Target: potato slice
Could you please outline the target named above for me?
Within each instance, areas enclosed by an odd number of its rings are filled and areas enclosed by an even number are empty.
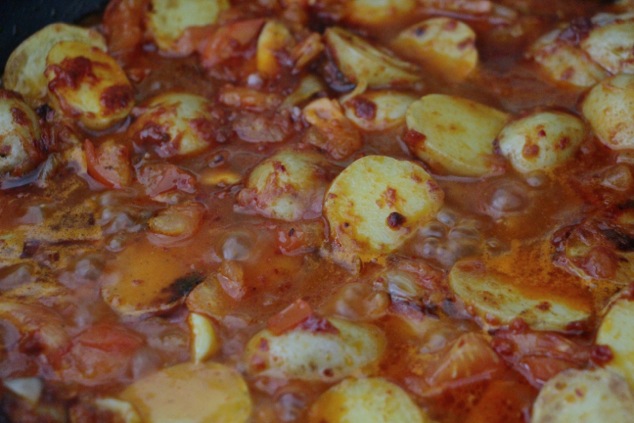
[[[309,381],[336,381],[354,374],[365,374],[371,371],[383,354],[386,346],[386,339],[382,332],[373,325],[355,323],[336,318],[325,319],[319,317],[318,326],[322,329],[314,330],[309,325],[299,326],[275,336],[269,329],[258,332],[247,344],[245,358],[249,372],[253,375],[297,379]]]
[[[102,50],[84,43],[75,41],[64,41],[56,44],[51,48],[46,60],[47,67],[45,73],[53,105],[60,111],[69,117],[76,118],[89,129],[101,130],[113,125],[127,117],[134,105],[134,94],[133,89],[127,77],[115,60]]]
[[[246,423],[251,415],[252,404],[246,383],[238,372],[220,363],[207,362],[198,364],[194,363],[182,363],[162,370],[137,381],[125,389],[119,396],[133,405],[144,423],[170,423],[174,422],[191,423]]]
[[[552,79],[566,84],[578,87],[589,87],[604,79],[608,74],[603,68],[593,61],[589,55],[581,49],[559,38],[562,32],[560,28],[540,37],[527,52],[527,56],[539,64],[542,70]]]
[[[0,152],[0,177],[4,174],[10,174],[17,177],[35,168],[43,159],[36,146],[41,134],[38,118],[30,107],[15,94],[0,89]]]
[[[404,123],[407,110],[410,104],[416,100],[416,97],[406,94],[394,91],[369,91],[346,100],[343,104],[346,117],[355,123],[360,128],[367,131],[380,131],[392,128],[400,125]]]
[[[44,74],[46,67],[46,58],[51,48],[56,44],[62,41],[77,41],[106,51],[106,40],[101,34],[94,30],[61,23],[55,23],[49,25],[32,35],[20,44],[11,54],[6,64],[3,77],[4,88],[18,92],[24,96],[27,101],[34,105],[43,103],[47,93],[47,80]]]
[[[589,122],[600,141],[615,151],[634,148],[634,75],[621,74],[604,80],[591,89],[582,104],[582,111],[584,116]]]
[[[603,318],[598,330],[596,340],[596,344],[609,346],[613,354],[613,359],[605,365],[607,368],[623,376],[628,382],[630,387],[634,390],[634,339],[631,335],[634,328],[634,303],[627,290],[625,295],[621,295],[613,301],[607,313]]]
[[[204,361],[218,352],[220,348],[220,340],[216,332],[213,321],[208,317],[202,314],[196,313],[190,313],[188,317],[188,323],[190,328],[192,343],[191,347],[192,353],[192,358],[195,363],[199,363]]]
[[[415,155],[434,168],[456,175],[465,176],[485,176],[494,173],[498,170],[494,159],[493,142],[504,126],[508,118],[507,114],[485,105],[463,98],[439,94],[430,94],[411,104],[406,115],[407,126],[410,131],[406,140]]]
[[[584,370],[570,369],[560,373],[545,384],[542,388],[534,404],[531,423],[565,423],[626,422],[631,421],[634,414],[634,396],[623,379],[617,375],[605,369]]]
[[[347,379],[334,386],[320,396],[310,409],[308,421],[312,423],[326,422],[331,423],[352,423],[356,422],[373,423],[405,422],[412,423],[424,423],[432,421],[426,415],[414,402],[402,388],[384,379],[378,378],[354,379]]]
[[[533,275],[516,274],[497,268],[496,263],[486,263],[477,259],[463,259],[455,264],[448,275],[449,284],[455,295],[463,301],[472,314],[479,318],[482,325],[487,328],[494,328],[507,325],[516,319],[522,319],[534,330],[564,330],[572,323],[586,320],[592,316],[592,306],[572,300],[565,295],[558,295],[550,291],[539,291],[535,286],[529,287],[523,286]],[[555,281],[543,280],[542,284],[555,285]],[[527,253],[521,257],[533,257]]]
[[[331,27],[326,30],[324,38],[327,46],[339,69],[351,82],[356,83],[358,87],[384,87],[412,83],[421,79],[420,71],[416,66],[398,59],[382,50],[378,49],[365,40],[339,27]]]
[[[543,171],[550,170],[563,163],[575,154],[586,135],[585,125],[581,119],[568,113],[556,111],[546,111],[533,113],[516,120],[505,126],[497,138],[499,149],[503,156],[507,157],[517,171],[524,173],[541,170]]]
[[[101,281],[101,295],[105,302],[118,313],[127,316],[139,316],[150,313],[164,312],[173,308],[182,303],[185,297],[196,285],[204,280],[204,276],[192,270],[185,259],[186,253],[175,249],[158,249],[145,240],[133,244],[117,255],[115,260],[107,264],[104,275]]]
[[[140,114],[130,129],[133,139],[138,140],[142,143],[155,144],[158,154],[165,157],[190,155],[198,153],[209,147],[214,141],[214,136],[210,129],[215,127],[212,117],[213,104],[205,98],[197,95],[185,93],[169,92],[157,96],[150,99],[141,110]]]
[[[283,68],[278,58],[280,52],[287,51],[293,46],[295,42],[290,31],[283,23],[273,20],[269,20],[263,27],[258,38],[256,56],[256,64],[259,75],[269,78],[275,78]]]
[[[324,206],[324,214],[330,224],[330,236],[335,252],[349,256],[357,256],[363,261],[368,261],[389,253],[397,248],[415,233],[417,229],[433,218],[442,205],[444,198],[444,193],[433,179],[419,166],[412,162],[399,160],[384,156],[367,156],[354,162],[341,172],[333,182],[326,194]]]
[[[94,401],[94,404],[98,409],[110,412],[118,419],[117,422],[126,423],[143,423],[140,417],[133,406],[128,402],[113,398],[99,398]]]
[[[244,187],[238,195],[237,200],[240,205],[254,210],[265,217],[289,221],[314,218],[321,216],[323,197],[329,183],[328,164],[324,157],[319,154],[307,151],[282,150],[257,165],[252,171]]]
[[[613,74],[624,73],[634,73],[634,14],[620,15],[605,15],[597,15],[593,20],[596,25],[589,33],[588,36],[581,41],[580,46],[589,54],[592,59]]]
[[[406,16],[414,11],[416,4],[416,0],[350,0],[345,3],[345,19],[349,22],[358,25],[372,26],[391,23]]]
[[[442,17],[425,20],[402,31],[392,43],[392,47],[402,55],[427,67],[448,79],[460,81],[475,69],[478,61],[478,52],[475,45],[476,37],[475,33],[467,24],[455,19]]]
[[[229,0],[151,0],[150,7],[150,11],[147,17],[147,26],[159,49],[165,52],[174,54],[178,53],[177,42],[184,34],[186,30],[191,27],[215,24],[221,12],[229,8],[230,4]]]

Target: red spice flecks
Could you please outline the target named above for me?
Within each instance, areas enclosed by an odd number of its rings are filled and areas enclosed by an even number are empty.
[[[166,129],[162,126],[154,122],[147,122],[139,132],[138,137],[141,142],[158,143],[166,142],[170,140],[170,136]]]
[[[417,131],[410,129],[405,134],[403,138],[406,144],[411,145],[409,146],[414,146],[425,143],[427,137],[423,134]]]
[[[189,124],[197,133],[201,138],[207,142],[211,142],[215,140],[215,134],[216,124],[212,121],[206,118],[196,118],[191,120]]]
[[[331,323],[326,318],[312,314],[309,318],[303,321],[298,327],[299,329],[307,331],[314,333],[325,333],[338,334],[339,330]]]
[[[133,99],[133,93],[132,88],[128,85],[114,85],[105,89],[101,95],[100,100],[101,105],[104,107],[106,114],[110,114],[129,107]]]
[[[30,119],[29,119],[27,114],[21,109],[16,107],[12,107],[10,111],[12,116],[12,120],[18,125],[22,126],[26,126],[30,123]]]
[[[75,89],[78,87],[83,80],[89,77],[96,78],[95,74],[93,72],[93,64],[88,58],[81,56],[77,57],[64,59],[59,65],[52,65],[51,68],[55,75],[54,79],[50,84],[51,88],[54,90],[60,87],[69,87]]]
[[[599,365],[604,365],[608,363],[614,359],[614,355],[612,349],[607,345],[596,345],[592,347],[590,354],[591,360],[595,363]]]
[[[376,116],[377,107],[375,103],[371,101],[361,97],[357,97],[351,100],[351,102],[356,116],[362,119],[369,120],[373,120]]]
[[[538,156],[540,149],[538,145],[536,144],[526,144],[523,149],[522,151],[522,155],[526,158],[532,158]]]

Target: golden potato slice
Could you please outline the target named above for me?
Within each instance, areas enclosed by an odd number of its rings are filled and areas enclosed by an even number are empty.
[[[192,358],[195,363],[199,363],[204,361],[218,352],[220,348],[220,340],[216,332],[213,321],[208,317],[202,314],[196,313],[190,313],[188,317],[188,322],[190,329],[192,343],[191,341]]]
[[[421,79],[420,71],[416,66],[401,60],[373,46],[365,40],[339,27],[331,27],[326,30],[324,38],[327,46],[339,69],[351,82],[356,83],[358,87],[384,87],[411,83]]]
[[[442,205],[444,198],[444,193],[433,179],[419,166],[412,162],[399,160],[384,156],[367,156],[354,162],[336,177],[326,194],[324,206],[324,214],[330,224],[330,235],[334,250],[348,256],[357,256],[364,262],[389,253],[397,248],[415,233],[417,229],[433,218]]]
[[[600,141],[614,150],[630,149],[634,147],[634,75],[621,74],[604,80],[591,89],[582,104],[582,111]]]
[[[130,129],[133,139],[138,140],[142,143],[155,144],[158,154],[164,157],[190,155],[198,153],[208,148],[214,142],[214,136],[210,129],[215,127],[212,117],[213,104],[205,98],[194,94],[170,92],[159,95],[150,99],[141,110],[140,114]]]
[[[497,138],[501,154],[506,157],[517,171],[524,173],[540,170],[550,170],[563,163],[573,156],[586,136],[585,125],[581,119],[571,114],[557,111],[546,111],[533,113],[516,120],[505,126]]]
[[[463,259],[455,264],[451,270],[448,278],[449,284],[455,295],[463,301],[472,314],[479,318],[482,325],[488,328],[493,328],[507,325],[516,319],[522,318],[534,330],[564,330],[572,323],[586,320],[592,316],[592,309],[585,304],[578,303],[570,300],[563,295],[558,295],[548,291],[539,292],[522,286],[524,282],[520,275],[510,274],[476,259]]]
[[[99,398],[94,401],[94,405],[99,409],[108,411],[114,414],[118,418],[117,422],[128,423],[143,423],[135,408],[128,402],[113,398]]]
[[[150,313],[163,312],[169,310],[182,303],[189,292],[205,278],[202,274],[192,271],[185,258],[186,253],[177,251],[173,248],[168,250],[156,248],[147,241],[140,241],[132,245],[117,255],[116,259],[107,264],[105,273],[101,281],[101,295],[105,302],[118,313],[127,316],[139,316]]]
[[[634,339],[631,334],[634,329],[634,303],[629,293],[619,296],[611,305],[607,313],[603,318],[598,330],[596,340],[596,344],[609,346],[613,354],[613,359],[605,365],[607,368],[623,376],[628,382],[630,387],[634,390]]]
[[[113,125],[127,117],[134,105],[134,94],[133,89],[127,77],[115,60],[102,50],[84,43],[75,41],[64,41],[56,44],[50,50],[46,60],[47,67],[45,73],[52,102],[57,109],[69,117],[76,118],[89,129],[101,130]]]
[[[137,381],[125,389],[119,396],[133,405],[145,423],[171,423],[175,422],[190,423],[246,423],[251,415],[252,404],[246,383],[238,372],[227,366],[218,363],[209,362],[205,363],[182,363],[162,370]]]
[[[591,57],[581,49],[576,46],[571,44],[564,40],[559,39],[562,29],[557,29],[539,38],[528,51],[527,56],[533,59],[548,76],[554,80],[570,85],[580,87],[589,87],[604,79],[608,74],[603,68],[593,61]]]
[[[347,379],[334,386],[320,396],[310,409],[308,421],[312,423],[320,423],[324,422],[333,423],[388,423],[392,422],[425,423],[431,421],[426,415],[414,402],[402,388],[384,379],[378,378],[352,379]]]
[[[252,171],[244,187],[238,195],[237,200],[240,205],[249,208],[266,217],[288,221],[315,218],[321,216],[323,197],[329,183],[328,162],[319,154],[307,151],[282,150],[257,165]]]
[[[30,107],[15,94],[0,89],[0,152],[0,177],[4,174],[10,174],[17,177],[33,169],[41,162],[43,158],[36,146],[41,134],[38,118]]]
[[[346,100],[343,104],[346,117],[355,123],[360,128],[367,131],[379,131],[389,129],[400,125],[404,123],[407,110],[410,104],[416,100],[416,97],[406,94],[394,91],[369,91],[362,94],[358,95]]]
[[[494,173],[498,170],[494,159],[493,142],[504,126],[508,118],[507,114],[485,105],[463,98],[439,94],[429,94],[411,104],[406,115],[406,123],[410,132],[406,140],[415,155],[426,162],[435,169],[462,176],[485,176]]]
[[[593,20],[596,25],[589,33],[588,36],[581,41],[580,46],[589,54],[592,59],[613,74],[624,73],[634,73],[634,14],[620,15],[610,15],[606,14],[597,16]]]
[[[101,34],[94,30],[61,23],[55,23],[49,25],[32,35],[20,44],[11,54],[6,64],[3,77],[4,88],[18,92],[24,96],[29,103],[38,104],[42,103],[47,94],[47,86],[48,82],[44,74],[46,67],[46,58],[51,48],[56,44],[62,41],[78,41],[100,49],[106,51],[106,40]]]
[[[634,396],[623,379],[617,375],[605,369],[584,370],[570,369],[560,373],[548,381],[542,388],[534,404],[531,423],[563,423],[630,422],[634,413]]]
[[[284,101],[281,106],[281,108],[292,108],[309,99],[321,91],[325,90],[325,87],[321,80],[312,74],[308,74],[301,79],[298,86],[295,89]]]
[[[279,56],[280,52],[287,51],[293,46],[295,42],[290,31],[283,23],[273,20],[269,20],[263,27],[258,38],[256,54],[256,65],[259,74],[265,77],[272,78],[277,76],[282,69],[282,65],[279,60]]]
[[[406,29],[400,33],[392,43],[392,47],[405,57],[417,62],[450,80],[462,80],[476,67],[478,60],[478,52],[475,44],[476,38],[475,32],[466,24],[458,20],[444,17],[439,17],[425,20]]]
[[[173,54],[178,53],[177,42],[189,27],[210,25],[216,23],[218,17],[221,12],[229,8],[230,4],[229,0],[151,0],[150,7],[150,11],[147,17],[147,24],[149,31],[160,50]]]
[[[349,22],[354,24],[370,26],[375,25],[387,24],[404,17],[413,12],[416,5],[416,0],[350,0],[345,2],[345,19]]]
[[[382,356],[386,346],[385,335],[375,326],[351,322],[336,318],[325,319],[314,317],[321,320],[315,323],[321,329],[315,330],[309,324],[301,325],[275,336],[269,329],[258,332],[247,344],[245,358],[249,372],[253,375],[297,379],[309,381],[334,381],[353,375],[370,373]]]

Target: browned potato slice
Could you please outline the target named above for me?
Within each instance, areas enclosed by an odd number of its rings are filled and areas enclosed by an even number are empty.
[[[589,32],[588,36],[581,41],[580,46],[589,54],[592,59],[613,74],[624,73],[634,73],[634,13],[622,15],[612,15],[606,14],[598,15],[593,18],[593,22],[596,26]]]
[[[452,18],[441,17],[426,20],[408,28],[399,34],[392,44],[396,51],[406,57],[432,69],[448,79],[455,80],[462,80],[476,67],[478,60],[478,53],[475,45],[476,37],[475,33],[467,24]]]
[[[621,74],[604,80],[592,88],[584,100],[582,106],[583,115],[589,122],[600,141],[615,151],[634,148],[634,75]]]
[[[268,328],[256,334],[247,344],[245,358],[250,373],[255,375],[315,381],[335,381],[354,374],[365,374],[372,370],[382,356],[385,349],[386,341],[384,334],[377,328],[371,325],[351,322],[336,318],[329,318],[318,324],[326,329],[314,331],[309,327],[298,326],[276,336]]]
[[[0,152],[0,178],[4,173],[18,176],[33,169],[43,158],[36,147],[36,143],[40,139],[41,133],[38,119],[33,110],[16,95],[0,89]]]
[[[418,68],[411,64],[403,61],[373,46],[365,40],[341,28],[331,27],[325,31],[325,41],[337,65],[342,73],[359,87],[383,87],[406,84],[420,80],[421,76]]]
[[[98,130],[104,129],[117,123],[127,117],[134,105],[134,94],[133,89],[124,72],[114,59],[102,50],[82,42],[70,41],[65,41],[56,44],[52,47],[46,59],[47,67],[45,72],[53,105],[68,117],[78,118],[80,122],[88,128]]]
[[[316,153],[305,151],[282,150],[259,164],[253,169],[243,189],[238,195],[238,203],[253,210],[266,217],[288,221],[294,221],[307,218],[315,218],[320,216],[323,199],[329,180],[327,172],[328,164],[324,157]]]
[[[331,239],[335,252],[347,256],[357,256],[363,261],[371,260],[391,252],[413,235],[417,229],[433,218],[443,203],[444,194],[435,181],[419,166],[412,162],[398,160],[384,156],[367,156],[354,162],[336,177],[326,194],[324,206],[324,214],[329,222]]]
[[[455,175],[468,176],[485,176],[494,173],[498,170],[494,159],[493,142],[506,123],[509,115],[491,107],[463,98],[439,94],[430,94],[411,104],[407,112],[406,121],[410,134],[406,140],[414,153],[420,158],[433,167]]]
[[[416,0],[350,0],[345,2],[345,14],[346,20],[352,23],[357,24],[370,26],[390,23],[406,16],[413,11],[416,6]]]
[[[194,94],[172,92],[161,94],[152,98],[144,105],[138,118],[130,128],[133,137],[143,143],[156,144],[157,151],[160,155],[165,157],[196,154],[208,148],[214,140],[214,136],[209,129],[215,127],[212,118],[213,104],[205,98]]]
[[[21,93],[29,103],[36,104],[42,103],[47,94],[47,80],[44,74],[46,67],[46,58],[51,48],[56,44],[62,41],[78,41],[100,49],[106,51],[106,43],[104,37],[96,31],[62,23],[55,23],[49,25],[32,35],[24,41],[13,51],[6,64],[3,79],[4,88]]]
[[[102,297],[114,310],[123,315],[130,316],[138,316],[150,313],[166,311],[171,309],[184,301],[184,297],[199,283],[204,279],[203,275],[192,271],[186,260],[173,249],[167,250],[154,248],[148,241],[141,241],[132,245],[117,255],[116,259],[108,264],[105,274],[102,279],[101,292]]]
[[[197,363],[203,362],[220,350],[220,340],[211,318],[199,313],[190,313],[187,319],[191,334],[191,352],[193,361]]]
[[[197,26],[202,26],[214,24],[217,20],[219,14],[230,6],[229,0],[151,0],[151,5],[147,20],[148,28],[159,48],[168,53],[177,53],[177,42],[184,34],[186,29]]]
[[[573,156],[586,136],[585,125],[581,119],[568,113],[556,111],[544,111],[530,114],[514,121],[504,127],[497,139],[500,152],[509,159],[514,168],[520,172],[527,173],[539,170],[545,171],[550,170],[563,163]]]
[[[269,20],[263,27],[258,38],[257,45],[256,59],[258,74],[271,78],[277,76],[283,67],[278,59],[280,52],[287,51],[294,45],[294,40],[288,28],[283,23],[273,20]]]
[[[392,422],[425,423],[432,422],[414,402],[402,388],[382,378],[368,378],[364,379],[347,379],[334,386],[320,396],[311,408],[308,421],[312,423],[328,422],[333,423],[387,423]]]
[[[346,117],[355,123],[359,128],[369,131],[380,131],[395,127],[404,123],[407,110],[410,104],[416,100],[414,96],[394,91],[369,91],[346,100],[343,104]]]
[[[582,370],[570,369],[560,373],[548,381],[542,388],[534,404],[531,423],[592,423],[601,422],[612,423],[632,421],[634,414],[634,396],[623,379],[616,374],[604,369],[599,368],[594,370],[586,369]]]
[[[177,422],[200,423],[246,423],[251,415],[252,404],[246,383],[236,370],[219,363],[208,362],[206,363],[182,363],[162,370],[137,381],[128,387],[120,394],[120,398],[132,404],[137,410],[144,423],[170,423]]]

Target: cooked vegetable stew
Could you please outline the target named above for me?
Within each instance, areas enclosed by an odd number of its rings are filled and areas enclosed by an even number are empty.
[[[31,36],[15,50],[5,65],[0,98],[0,421],[31,422],[421,422],[458,423],[627,422],[634,417],[634,150],[634,1],[542,0],[112,0],[101,17],[85,25],[51,24]]]

